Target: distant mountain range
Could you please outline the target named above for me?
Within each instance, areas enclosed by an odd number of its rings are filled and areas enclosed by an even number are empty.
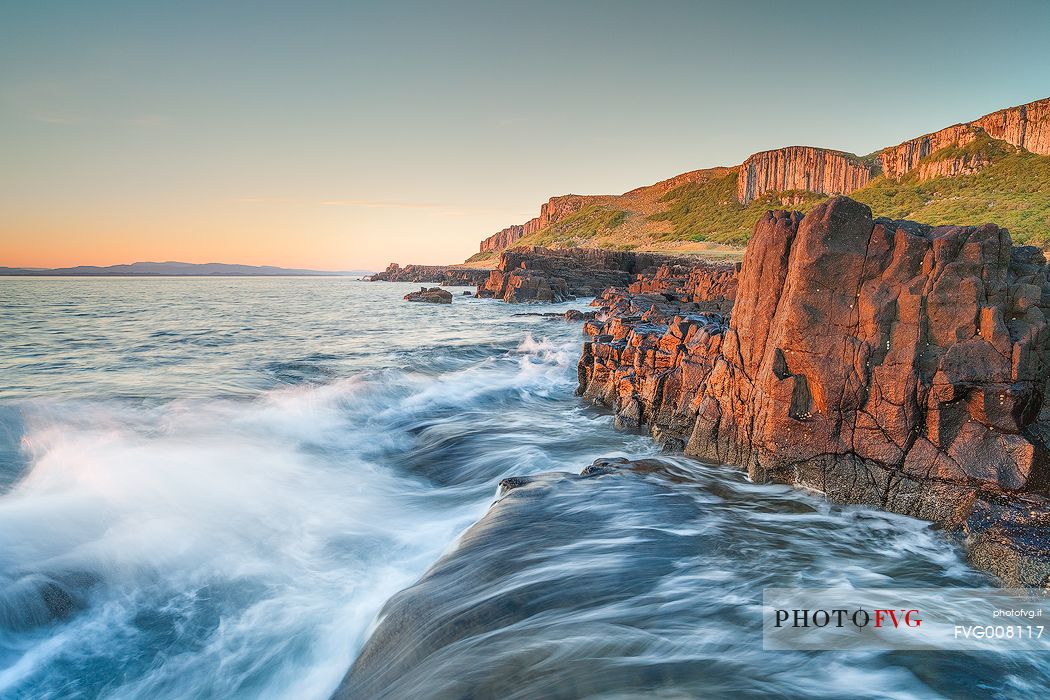
[[[511,246],[594,247],[622,250],[686,251],[685,245],[745,244],[755,222],[768,209],[790,208],[807,211],[833,194],[845,194],[870,206],[877,216],[912,219],[929,224],[975,225],[990,222],[1009,228],[1013,242],[1050,246],[1050,97],[926,134],[864,156],[812,146],[791,146],[753,154],[740,165],[693,171],[619,195],[567,195],[550,198],[531,221],[503,229],[480,242],[480,250],[469,262],[495,260],[501,250]]]
[[[0,267],[0,276],[362,276],[371,274],[370,270],[328,271],[217,263],[199,264],[169,261],[167,262],[140,262],[107,266],[79,266],[60,268],[22,268]]]

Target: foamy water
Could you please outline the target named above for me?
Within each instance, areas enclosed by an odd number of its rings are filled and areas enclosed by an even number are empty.
[[[500,477],[581,468],[600,456],[653,454],[657,449],[646,437],[613,432],[610,419],[573,398],[580,326],[513,314],[523,309],[457,296],[453,306],[408,305],[399,298],[414,286],[333,279],[0,279],[0,698],[327,698],[362,648],[385,601],[417,580],[488,509]],[[503,647],[481,645],[439,664],[412,697],[452,697],[463,668],[521,668],[507,650],[535,649],[546,661],[521,678],[514,697],[546,697],[554,680],[586,697],[627,697],[640,690],[638,670],[674,665],[657,690],[667,697],[733,692],[747,695],[849,697],[858,683],[896,697],[943,697],[951,674],[967,679],[975,698],[990,687],[1029,692],[1048,680],[1044,664],[1023,657],[998,665],[947,657],[921,666],[892,654],[791,656],[763,652],[739,607],[771,583],[981,585],[988,583],[922,522],[830,506],[787,489],[749,485],[738,474],[696,465],[696,483],[675,493],[677,507],[616,492],[581,499],[568,492],[545,514],[553,527],[582,517],[589,527],[559,532],[558,557],[515,561],[523,569],[468,591],[497,598],[526,580],[566,591],[590,570],[593,583],[650,579],[652,586],[609,598],[582,584],[571,608],[551,607],[499,631]],[[638,544],[649,528],[681,538],[655,553]],[[477,554],[499,562],[506,539]],[[524,521],[512,537],[529,538],[540,524]],[[743,674],[757,682],[733,685],[726,674]]]

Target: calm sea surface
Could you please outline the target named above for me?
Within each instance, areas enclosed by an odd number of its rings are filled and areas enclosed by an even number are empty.
[[[450,307],[403,303],[400,296],[419,285],[361,282],[343,278],[0,279],[0,698],[327,698],[366,641],[384,601],[419,578],[490,505],[500,477],[580,469],[599,456],[651,456],[659,450],[647,437],[614,432],[610,418],[574,398],[580,325],[516,314],[530,309],[458,296]],[[736,471],[680,461],[696,478],[674,494],[675,507],[617,496],[617,490],[558,506],[606,525],[600,543],[587,530],[557,532],[564,541],[553,561],[516,562],[516,577],[580,589],[570,609],[556,601],[500,632],[504,645],[465,644],[468,655],[436,665],[429,686],[413,688],[413,697],[464,697],[448,690],[464,664],[514,678],[514,697],[814,697],[1041,697],[1050,685],[1050,659],[1013,654],[763,652],[759,619],[744,613],[766,586],[983,586],[989,583],[924,523],[888,514],[834,507],[788,488],[751,485]],[[588,586],[611,576],[652,584],[615,597],[587,597]],[[477,588],[498,598],[514,583],[497,577]],[[640,547],[639,533],[659,531],[661,536]],[[544,311],[586,306],[583,301],[540,309]],[[515,654],[532,649],[529,665]]]

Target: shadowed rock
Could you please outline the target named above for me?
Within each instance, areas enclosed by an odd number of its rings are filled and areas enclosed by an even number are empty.
[[[449,291],[438,288],[427,288],[423,287],[417,292],[412,292],[404,296],[404,300],[412,302],[438,303],[447,304],[452,304],[453,296]]]
[[[474,286],[482,282],[488,277],[489,271],[485,269],[480,269],[457,266],[431,266],[410,264],[402,267],[395,263],[391,263],[384,272],[374,274],[367,279],[371,281],[379,281],[429,283],[437,283],[448,286]]]
[[[692,270],[714,268],[721,270],[732,270],[732,265],[715,266],[698,259],[680,258],[659,254],[589,249],[558,250],[536,247],[507,250],[501,254],[499,263],[479,289],[477,296],[484,298],[496,298],[510,303],[527,302],[561,302],[581,296],[593,296],[610,287],[625,288],[641,279],[661,280],[670,275],[688,276]]]

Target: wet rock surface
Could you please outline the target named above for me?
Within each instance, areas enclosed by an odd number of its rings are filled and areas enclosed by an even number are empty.
[[[588,321],[596,319],[598,312],[594,311],[586,312],[575,309],[570,309],[562,313],[554,312],[527,312],[514,314],[514,316],[533,316],[551,319],[558,319],[566,321]]]
[[[735,303],[727,314],[726,294],[718,284],[693,290],[687,305],[676,293],[645,294],[657,281],[634,284],[639,294],[612,290],[598,298],[604,321],[584,324],[592,340],[585,344],[579,367],[581,396],[614,409],[620,428],[645,431],[706,461],[740,465],[758,482],[781,482],[822,491],[833,501],[868,505],[939,522],[968,541],[974,562],[999,574],[1007,583],[1045,586],[1050,580],[1050,547],[1044,535],[1050,429],[1047,381],[1050,370],[1050,284],[1043,254],[1031,247],[1012,247],[1008,232],[997,227],[931,227],[911,222],[874,219],[866,206],[840,196],[809,213],[771,212],[758,223],[735,283]]]
[[[451,292],[436,287],[432,288],[423,287],[417,292],[412,292],[404,296],[404,300],[412,302],[416,302],[446,304],[451,304],[453,299]]]
[[[856,665],[857,656],[765,651],[762,647],[761,592],[764,587],[851,585],[862,586],[891,578],[902,587],[986,586],[990,578],[961,566],[944,537],[926,524],[891,514],[833,506],[814,495],[779,486],[750,483],[743,474],[676,456],[635,460],[615,457],[599,459],[579,473],[553,472],[503,478],[490,510],[418,581],[389,600],[335,698],[498,698],[506,700],[662,697],[743,697],[878,698],[891,677],[911,679],[901,691],[912,697],[950,696],[957,687],[1018,687],[988,655],[957,656],[874,653]],[[1018,656],[1009,676],[1044,683],[1037,658]],[[863,684],[840,673],[844,662],[867,679]]]
[[[664,576],[672,573],[675,558],[688,556],[687,543],[665,534],[642,548],[638,573],[614,569],[556,575],[554,582],[541,575],[529,582],[530,572],[539,561],[559,562],[559,550],[579,541],[581,533],[611,536],[616,525],[609,510],[572,507],[599,491],[615,493],[645,507],[654,519],[667,520],[673,510],[684,511],[673,519],[686,518],[693,505],[687,497],[675,495],[660,479],[629,478],[649,472],[681,480],[686,474],[673,464],[648,459],[635,462],[615,458],[599,460],[579,474],[556,472],[505,478],[498,483],[497,501],[485,516],[464,534],[454,551],[443,557],[416,584],[393,597],[380,614],[380,623],[355,661],[334,699],[383,698],[537,697],[534,677],[539,669],[529,669],[536,645],[568,633],[564,617],[645,594]],[[592,687],[631,688],[630,669],[606,678],[572,672],[574,664],[565,664],[542,684],[544,698],[583,698],[580,682]],[[522,625],[531,631],[529,644],[520,646]],[[571,677],[571,684],[559,688],[552,680]],[[576,623],[576,633],[586,633],[587,624]]]

